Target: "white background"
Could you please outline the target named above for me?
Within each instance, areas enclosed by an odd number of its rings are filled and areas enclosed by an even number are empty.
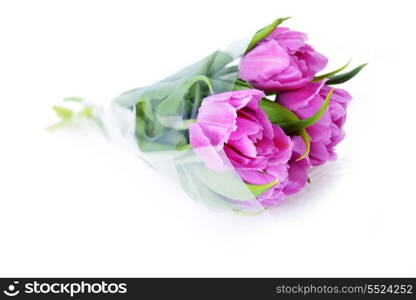
[[[155,1],[15,1],[0,1],[0,276],[416,276],[415,209],[415,137],[414,114],[416,108],[415,89],[415,26],[413,1]],[[338,148],[339,160],[316,170],[312,183],[300,194],[281,203],[267,214],[245,217],[213,211],[191,200],[179,189],[131,155],[100,137],[84,131],[49,134],[44,127],[57,121],[50,107],[68,96],[82,96],[97,103],[105,103],[124,91],[151,83],[205,56],[215,49],[247,36],[278,17],[293,16],[285,25],[308,33],[311,44],[330,58],[328,70],[341,66],[352,57],[354,66],[369,61],[368,67],[356,78],[343,86],[354,96],[346,126],[347,138]]]

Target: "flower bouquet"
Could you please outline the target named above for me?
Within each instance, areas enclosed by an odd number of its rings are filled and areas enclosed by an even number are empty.
[[[307,36],[303,33],[280,26],[288,18],[281,18],[259,31],[251,38],[217,51],[171,76],[152,85],[127,91],[116,98],[108,109],[102,110],[77,98],[65,99],[79,102],[82,109],[75,111],[59,106],[53,107],[62,120],[57,126],[82,118],[93,120],[113,139],[123,143],[161,173],[178,182],[190,197],[217,207],[243,213],[256,213],[274,205],[287,196],[297,193],[308,184],[308,173],[311,168],[336,159],[335,146],[346,136],[342,128],[346,118],[346,109],[351,97],[346,91],[331,86],[345,82],[355,76],[366,64],[360,66],[348,72],[341,73],[348,65],[322,75],[316,75],[327,65],[327,58],[306,42]]]

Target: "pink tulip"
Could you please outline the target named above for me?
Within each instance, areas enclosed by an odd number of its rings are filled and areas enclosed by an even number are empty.
[[[288,28],[278,27],[265,39],[243,57],[240,63],[240,78],[248,82],[257,89],[263,90],[267,92],[271,92],[294,89],[302,87],[313,79],[316,73],[323,69],[327,63],[327,58],[315,50],[309,45],[305,43],[307,36],[303,33],[289,30]]]

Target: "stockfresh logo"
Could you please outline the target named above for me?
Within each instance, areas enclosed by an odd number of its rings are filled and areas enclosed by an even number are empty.
[[[113,282],[109,283],[105,281],[95,282],[92,283],[83,281],[75,282],[58,282],[33,280],[35,281],[25,281],[24,283],[20,283],[20,290],[19,287],[19,281],[15,281],[7,286],[2,292],[9,297],[13,297],[19,294],[32,295],[46,294],[65,295],[72,297],[79,294],[127,294],[127,283],[115,283]]]
[[[8,296],[12,297],[18,295],[20,292],[17,287],[19,283],[19,281],[14,281],[13,284],[8,285],[7,289],[4,290],[3,293]]]

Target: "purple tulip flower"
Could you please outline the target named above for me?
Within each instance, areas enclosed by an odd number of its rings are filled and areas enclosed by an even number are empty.
[[[205,163],[209,167],[218,171],[227,170],[227,165],[222,158],[224,153],[244,182],[257,185],[270,183],[276,180],[281,181],[286,180],[287,174],[287,163],[292,154],[292,141],[283,131],[280,127],[273,125],[259,106],[260,99],[264,97],[264,92],[254,89],[248,89],[217,94],[204,98],[197,117],[197,122],[189,125],[190,142],[195,152]]]
[[[289,195],[299,192],[307,184],[308,176],[308,171],[310,167],[310,162],[308,157],[298,160],[297,159],[304,153],[305,149],[305,144],[303,140],[298,136],[294,136],[292,140],[293,140],[293,151],[291,159],[288,163],[287,172],[287,176],[280,182],[276,185],[271,188],[258,197],[258,200],[265,206],[271,206],[275,204],[280,200],[284,198]]]
[[[330,102],[328,109],[319,121],[312,126],[306,129],[311,138],[311,150],[309,155],[311,163],[314,166],[323,164],[326,160],[336,160],[336,154],[333,148],[344,138],[345,134],[342,128],[345,122],[347,103],[351,100],[351,96],[344,90],[340,89],[335,89]],[[325,80],[315,83],[311,82],[297,90],[282,92],[278,94],[278,101],[298,115],[299,118],[304,119],[312,116],[321,107],[326,96],[332,88],[325,85]]]
[[[306,44],[307,37],[304,33],[295,31],[282,27],[278,27],[265,39],[243,57],[240,63],[240,78],[249,82],[254,87],[267,92],[271,92],[294,89],[302,87],[313,79],[316,73],[323,69],[327,63],[327,58],[313,49],[310,45]]]

